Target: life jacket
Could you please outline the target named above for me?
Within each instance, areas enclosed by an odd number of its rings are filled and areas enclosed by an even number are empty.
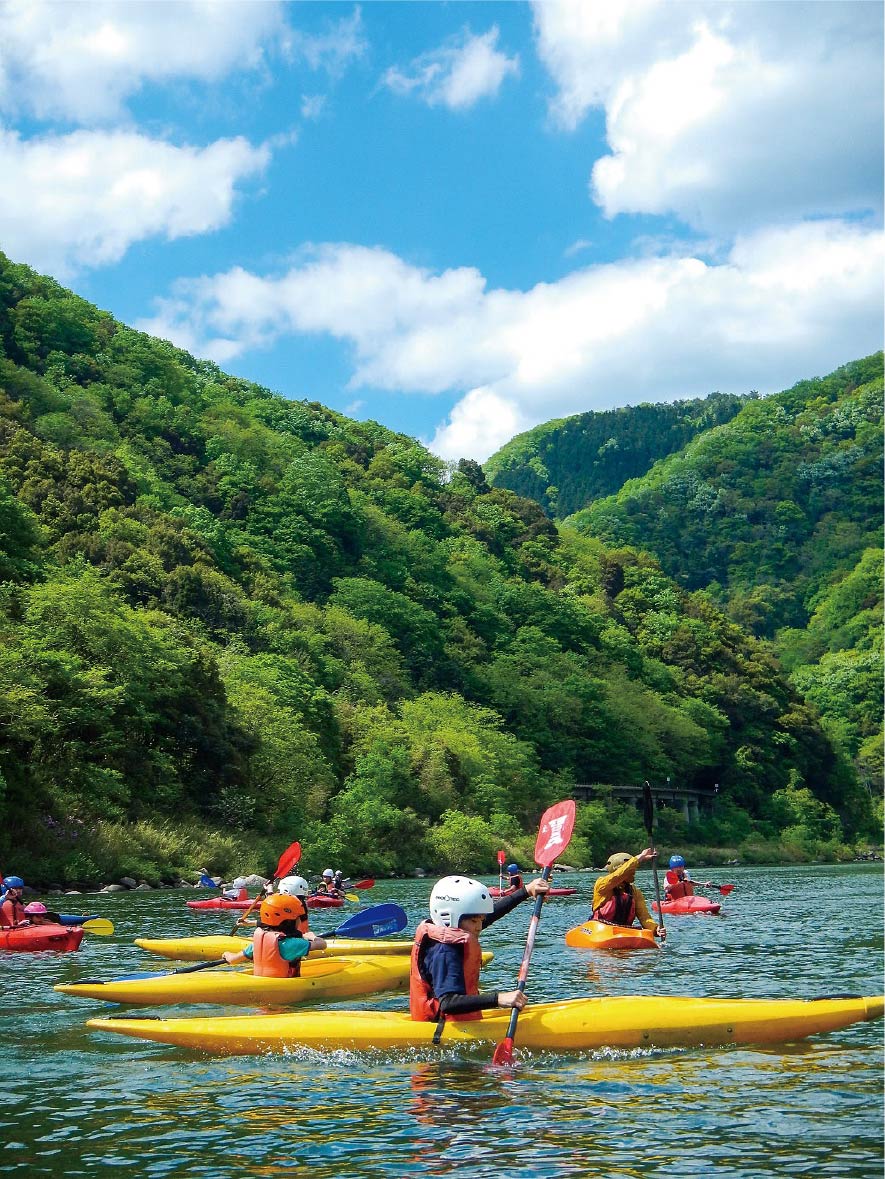
[[[463,946],[464,958],[463,966],[467,995],[479,994],[479,979],[482,955],[478,939],[464,930],[447,928],[425,921],[420,924],[416,930],[411,956],[409,998],[410,1015],[413,1020],[424,1021],[436,1021],[439,1017],[439,1000],[434,996],[430,983],[423,973],[424,959],[432,941]],[[482,1018],[481,1011],[448,1017],[459,1020],[469,1020]]]
[[[513,876],[509,877],[508,886],[508,891],[517,889],[523,887],[523,881],[521,873]]]
[[[301,970],[301,960],[289,962],[282,958],[279,952],[279,942],[289,935],[272,930],[265,929],[259,925],[255,930],[252,940],[254,975],[264,977],[299,977]],[[292,897],[293,901],[297,900],[301,906],[301,913],[297,920],[299,931],[303,937],[308,929],[308,910],[302,898]]]
[[[287,935],[257,927],[252,937],[254,975],[261,977],[278,977],[285,978],[298,977],[300,973],[300,961],[288,962],[279,954],[279,944]]]
[[[680,876],[678,870],[670,869],[667,873],[665,879],[665,887],[669,900],[675,900],[695,895],[693,883]]]
[[[628,884],[616,888],[612,896],[596,909],[591,915],[595,919],[612,925],[631,926],[636,918],[636,909],[632,886]]]
[[[28,918],[25,912],[25,907],[20,897],[13,898],[7,894],[0,905],[0,927],[9,928],[27,922]]]

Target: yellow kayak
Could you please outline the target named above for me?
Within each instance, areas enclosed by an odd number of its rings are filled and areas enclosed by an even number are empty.
[[[135,938],[135,945],[151,953],[179,961],[213,961],[221,958],[224,952],[236,952],[242,950],[250,939],[222,935],[216,936],[205,936],[165,939]],[[310,958],[346,956],[344,957],[380,956],[411,953],[412,940],[348,939],[341,938],[328,941],[326,950],[312,952]]]
[[[229,1004],[258,1006],[336,1000],[387,990],[404,990],[408,985],[410,958],[405,955],[390,955],[382,957],[357,959],[332,958],[303,961],[300,978],[280,978],[255,976],[250,968],[233,970],[225,968],[178,974],[173,973],[144,978],[129,978],[56,985],[53,989],[64,994],[110,1002],[140,1005],[199,1004]],[[483,966],[494,956],[489,952],[483,954]]]
[[[686,1047],[789,1042],[883,1016],[883,997],[801,1000],[624,996],[576,999],[530,1005],[520,1014],[516,1038],[518,1048],[556,1051]],[[327,1050],[399,1049],[431,1046],[436,1024],[411,1020],[407,1014],[379,1011],[320,1010],[276,1015],[178,1019],[93,1019],[87,1022],[92,1029],[214,1053],[231,1054],[275,1053],[299,1047]],[[503,1008],[483,1013],[482,1019],[446,1023],[441,1044],[494,1046],[506,1037],[511,1012]]]

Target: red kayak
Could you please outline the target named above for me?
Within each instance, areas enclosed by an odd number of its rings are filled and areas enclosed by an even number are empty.
[[[220,897],[213,897],[202,900],[192,901],[186,901],[187,906],[193,909],[200,910],[245,910],[250,908],[255,902],[248,898],[244,900],[231,900]]]
[[[721,904],[700,896],[695,895],[685,897],[670,901],[664,901],[661,906],[663,913],[676,915],[685,914],[706,914],[711,915],[720,913]],[[652,909],[658,911],[657,901],[652,901]]]
[[[344,903],[344,898],[321,894],[308,895],[305,899],[308,908],[336,908],[341,907]]]
[[[83,928],[75,926],[66,926],[59,924],[47,924],[38,926],[25,925],[6,929],[0,929],[0,951],[21,952],[49,951],[66,952],[78,949],[84,935]]]
[[[551,887],[546,895],[550,897],[557,896],[568,896],[576,894],[579,891],[575,888],[561,888]],[[516,890],[512,888],[507,888],[502,890],[495,886],[489,888],[489,892],[492,897],[501,897],[509,895]]]

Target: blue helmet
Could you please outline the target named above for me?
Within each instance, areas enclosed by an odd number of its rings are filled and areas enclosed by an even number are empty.
[[[519,873],[519,869],[518,864],[512,863],[507,866],[507,871],[509,875],[514,875]]]
[[[669,868],[674,869],[685,868],[686,864],[685,859],[680,855],[672,855],[669,861]]]
[[[4,877],[3,883],[6,888],[11,888],[24,889],[24,882],[22,878],[15,875]]]

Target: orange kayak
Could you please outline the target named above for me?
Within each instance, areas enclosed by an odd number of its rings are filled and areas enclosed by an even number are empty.
[[[641,928],[619,926],[591,919],[580,926],[570,929],[565,935],[566,944],[573,947],[606,950],[658,949],[657,941],[652,931]]]

